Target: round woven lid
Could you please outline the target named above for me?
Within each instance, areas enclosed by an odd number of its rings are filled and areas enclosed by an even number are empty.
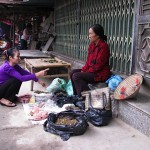
[[[116,89],[114,93],[114,99],[118,100],[122,100],[132,98],[138,93],[143,80],[143,77],[142,76],[138,74],[133,74],[135,75],[132,75],[128,77],[120,83],[118,87]]]

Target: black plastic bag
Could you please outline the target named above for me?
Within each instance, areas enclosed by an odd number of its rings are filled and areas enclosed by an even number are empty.
[[[80,97],[76,95],[72,96],[67,96],[66,93],[65,93],[62,91],[58,91],[57,94],[56,92],[52,98],[56,104],[57,106],[62,107],[63,107],[64,104],[73,104],[77,107],[79,107],[79,108],[84,110],[85,108],[85,106],[84,97]]]
[[[87,118],[83,111],[76,111],[71,110],[67,111],[64,111],[60,113],[56,114],[53,113],[49,114],[47,121],[45,122],[43,126],[44,126],[44,130],[47,132],[48,132],[58,135],[65,141],[69,139],[71,137],[69,136],[75,135],[79,135],[84,134],[88,126],[87,119]],[[72,126],[66,125],[55,124],[56,120],[60,117],[58,116],[67,116],[74,117],[77,121],[77,123],[76,124]]]
[[[103,93],[103,109],[93,108],[91,104],[91,93],[89,93],[89,107],[87,111],[86,110],[86,115],[88,119],[89,122],[96,126],[103,126],[108,125],[108,124],[112,118],[112,110],[110,109],[111,110],[106,110],[105,108],[107,101],[106,95],[103,91],[102,95]]]
[[[84,100],[82,101],[76,101],[74,104],[75,106],[82,110],[85,110],[85,101]]]

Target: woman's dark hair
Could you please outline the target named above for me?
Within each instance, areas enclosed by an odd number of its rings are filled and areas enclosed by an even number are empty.
[[[107,37],[108,36],[104,35],[104,31],[103,27],[99,24],[95,24],[89,28],[92,28],[94,32],[94,33],[100,37],[103,41],[107,41]]]
[[[26,28],[31,29],[32,29],[32,24],[30,23],[29,22],[26,26]]]
[[[7,60],[9,60],[9,56],[11,56],[13,58],[15,54],[15,52],[19,51],[19,50],[12,48],[5,50],[3,53],[4,58]]]

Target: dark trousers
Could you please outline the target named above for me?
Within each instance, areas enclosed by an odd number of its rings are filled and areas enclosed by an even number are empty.
[[[27,48],[27,41],[23,39],[21,39],[21,45],[20,50],[26,50]]]
[[[6,82],[1,85],[0,86],[0,99],[4,98],[12,102],[15,102],[16,100],[16,93],[17,95],[19,91],[21,86],[22,82],[14,78],[12,78],[6,81]]]
[[[75,69],[70,73],[70,77],[72,82],[74,94],[75,95],[81,96],[81,92],[90,90],[88,86],[89,83],[96,83],[94,80],[94,78],[97,76],[93,73],[91,73],[81,72],[81,69]]]

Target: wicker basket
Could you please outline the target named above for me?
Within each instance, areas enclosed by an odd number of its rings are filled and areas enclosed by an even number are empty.
[[[133,74],[135,75],[132,75],[128,77],[120,83],[116,90],[115,89],[114,95],[114,99],[119,100],[123,100],[132,98],[136,96],[139,91],[141,85],[143,80],[143,77],[142,76],[138,74]]]

